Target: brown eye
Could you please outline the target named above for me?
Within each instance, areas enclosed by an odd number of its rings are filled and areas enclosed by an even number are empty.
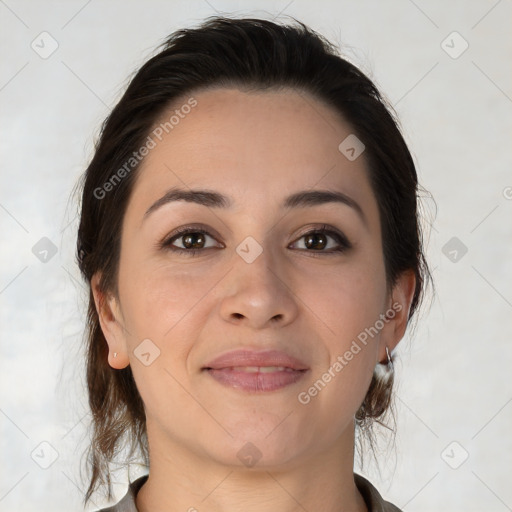
[[[346,251],[352,247],[352,246],[345,236],[336,231],[322,228],[312,231],[301,236],[291,247],[309,252],[317,252],[327,254]]]
[[[192,255],[210,248],[221,247],[211,235],[205,231],[200,229],[185,228],[174,233],[160,244],[160,248],[183,253],[188,255]]]
[[[305,244],[306,248],[310,249],[319,250],[324,249],[328,245],[327,236],[323,233],[314,233],[305,235],[304,240],[305,238]]]
[[[204,233],[199,232],[195,233],[190,233],[185,235],[181,235],[182,245],[187,249],[194,248],[192,249],[203,248],[205,241],[205,237]]]

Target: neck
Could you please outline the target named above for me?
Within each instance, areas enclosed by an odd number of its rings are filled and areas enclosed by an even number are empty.
[[[329,446],[325,451],[307,455],[282,465],[264,466],[259,464],[246,468],[237,464],[227,465],[188,450],[182,443],[174,441],[148,424],[150,472],[147,482],[143,485],[136,497],[136,505],[139,512],[176,512],[180,511],[221,512],[240,510],[247,512],[290,512],[298,510],[334,512],[366,512],[367,508],[355,484],[353,474],[354,440],[353,426],[349,427],[336,446]]]

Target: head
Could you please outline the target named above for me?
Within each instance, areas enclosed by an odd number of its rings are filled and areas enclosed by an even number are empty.
[[[332,447],[339,435],[354,424],[366,430],[389,409],[393,382],[389,372],[378,371],[401,338],[420,304],[430,274],[424,257],[418,213],[418,182],[414,164],[393,113],[369,78],[337,53],[327,41],[300,23],[286,26],[262,20],[214,18],[198,28],[175,32],[136,75],[104,124],[92,160],[84,176],[77,253],[81,273],[90,286],[87,341],[87,381],[94,428],[90,454],[92,473],[87,499],[101,482],[110,485],[108,465],[125,441],[147,460],[147,429],[217,463],[234,464],[239,450],[248,439],[262,452],[262,464],[284,466]],[[233,348],[281,349],[307,363],[309,374],[303,386],[247,399],[210,382],[203,369],[213,357]],[[283,408],[293,394],[292,415],[285,433],[268,434],[287,415]],[[176,201],[160,201],[172,189]],[[211,418],[222,418],[222,427]]]

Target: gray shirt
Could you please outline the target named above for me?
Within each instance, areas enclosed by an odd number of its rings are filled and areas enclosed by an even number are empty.
[[[364,499],[369,512],[402,512],[396,506],[384,500],[374,486],[367,480],[358,474],[354,474],[356,486]],[[96,512],[138,512],[135,502],[135,498],[138,492],[147,479],[148,474],[139,478],[130,484],[127,494],[114,506],[102,509]]]

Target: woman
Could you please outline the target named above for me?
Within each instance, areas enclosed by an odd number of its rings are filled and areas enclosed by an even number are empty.
[[[179,31],[139,71],[105,123],[94,156],[84,176],[77,248],[80,270],[90,287],[87,378],[94,430],[90,453],[91,479],[85,501],[103,484],[111,497],[109,466],[125,442],[149,464],[149,474],[134,481],[125,497],[109,511],[208,510],[396,511],[367,480],[353,472],[356,427],[370,436],[372,421],[382,421],[390,405],[393,376],[392,354],[419,305],[430,273],[424,257],[417,207],[418,181],[413,161],[392,114],[372,82],[362,72],[336,54],[336,48],[302,24],[283,26],[265,20],[212,18],[198,28]]]

